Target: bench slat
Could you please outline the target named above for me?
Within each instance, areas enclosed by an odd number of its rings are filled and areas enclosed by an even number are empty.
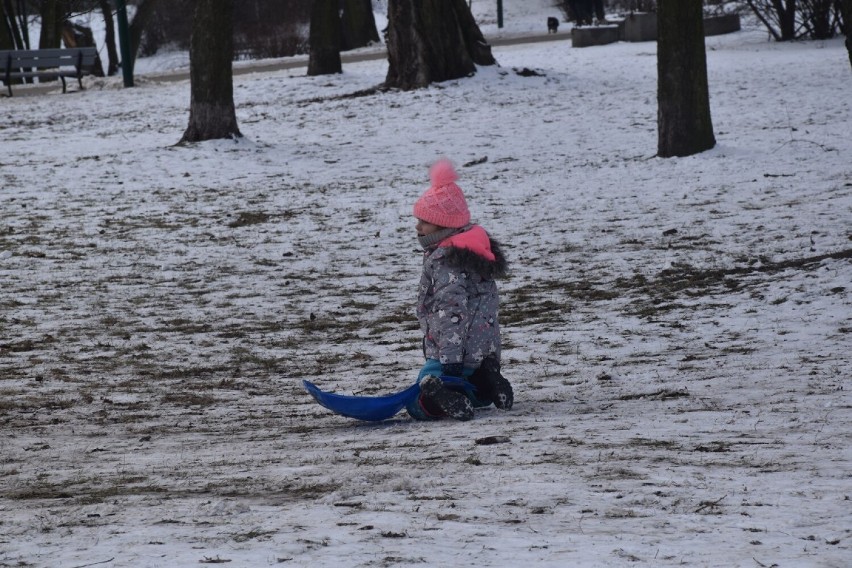
[[[74,66],[76,63],[76,57],[54,57],[24,58],[12,57],[10,61],[10,67],[37,67],[46,68],[64,66]]]
[[[8,74],[9,78],[31,78],[35,77],[44,78],[56,78],[63,77],[76,78],[77,74],[76,71],[67,71],[65,72],[56,70],[58,71],[13,71]]]
[[[21,50],[10,50],[5,52],[14,55],[19,55],[25,57],[32,57],[43,56],[48,57],[61,55],[65,53],[76,51],[78,49],[86,49],[84,48],[72,48],[68,49],[60,48],[51,48],[49,49]]]
[[[73,48],[55,48],[47,49],[25,50],[0,50],[0,56],[4,56],[8,54],[26,56],[55,56],[82,51],[84,54],[89,53],[96,53],[97,49],[94,47],[77,47]]]

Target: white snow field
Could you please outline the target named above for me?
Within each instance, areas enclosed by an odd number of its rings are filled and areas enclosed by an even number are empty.
[[[847,567],[852,557],[852,305],[852,73],[843,40],[776,44],[757,27],[706,41],[716,148],[687,158],[656,158],[656,45],[644,43],[573,49],[570,40],[493,48],[500,66],[423,90],[344,97],[382,82],[388,65],[382,60],[345,65],[341,75],[308,78],[303,69],[243,75],[234,80],[237,115],[244,139],[176,147],[188,120],[189,83],[139,78],[137,88],[123,89],[120,79],[88,80],[86,91],[0,99],[0,567],[350,566],[606,566]],[[382,423],[355,422],[316,406],[300,385],[304,378],[343,394],[385,394],[409,386],[423,361],[414,307],[420,264],[410,207],[428,185],[428,166],[441,155],[454,159],[474,217],[505,245],[513,275],[501,283],[505,373],[516,389],[513,411],[482,410],[472,422],[412,422],[404,413]]]

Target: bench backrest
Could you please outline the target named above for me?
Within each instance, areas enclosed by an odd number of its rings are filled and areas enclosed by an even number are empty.
[[[97,56],[97,49],[93,47],[79,47],[81,48],[0,51],[0,65],[3,70],[10,68],[52,68],[66,66],[70,66],[86,68],[94,64]]]

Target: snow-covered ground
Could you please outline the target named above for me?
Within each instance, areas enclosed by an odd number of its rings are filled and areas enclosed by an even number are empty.
[[[706,40],[716,149],[684,159],[656,159],[656,45],[648,43],[572,49],[569,41],[494,48],[500,67],[420,91],[340,98],[383,81],[386,61],[347,64],[342,75],[308,78],[299,70],[241,75],[235,82],[236,113],[245,139],[175,147],[188,121],[189,84],[144,80],[125,90],[118,79],[89,82],[86,92],[2,99],[0,112],[0,566],[339,566],[848,566],[852,551],[852,354],[852,135],[849,62],[841,41],[771,44],[761,29]],[[455,160],[475,218],[505,243],[514,274],[502,284],[505,371],[517,390],[513,411],[482,410],[473,422],[411,422],[404,414],[377,425],[334,416],[312,402],[300,385],[303,378],[341,393],[390,393],[410,384],[422,361],[413,307],[420,267],[410,206],[428,184],[428,165],[443,154]],[[505,443],[482,444],[489,437],[508,437]]]

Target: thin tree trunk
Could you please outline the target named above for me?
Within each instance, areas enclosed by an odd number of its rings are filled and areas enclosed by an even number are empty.
[[[196,0],[190,49],[191,98],[189,124],[179,144],[210,140],[242,137],[237,124],[233,95],[233,0]]]
[[[61,31],[60,0],[42,0],[40,8],[41,22],[41,32],[39,42],[39,49],[59,48],[61,43]]]
[[[849,55],[850,65],[852,65],[852,0],[841,0],[840,6],[842,11],[843,25],[844,26],[843,31],[846,37],[845,44]]]
[[[2,49],[26,49],[25,43],[19,26],[19,22],[12,0],[3,0],[2,7],[4,14],[3,22],[0,22],[4,27],[0,32],[0,45],[3,45]]]
[[[791,41],[795,39],[796,33],[796,0],[787,0],[782,4],[782,0],[774,0],[779,14],[782,41]]]
[[[159,0],[146,0],[138,5],[133,20],[129,24],[129,28],[128,32],[129,36],[131,62],[130,63],[130,69],[132,74],[136,59],[142,39],[143,34],[156,10]]]
[[[65,14],[62,0],[42,0],[40,5],[41,29],[38,49],[47,49],[60,48],[62,39],[62,25]],[[59,80],[39,77],[39,83]]]
[[[10,34],[10,28],[7,24],[8,21],[15,18],[14,12],[8,12],[7,9],[6,2],[0,4],[0,10],[2,17],[0,20],[0,49],[5,50],[11,50],[16,48],[11,32]]]
[[[28,25],[28,21],[27,0],[18,0],[18,26],[21,31],[23,41],[21,45],[21,49],[31,49]]]
[[[117,74],[119,69],[119,57],[117,51],[115,40],[115,27],[112,10],[110,5],[109,0],[99,0],[100,8],[103,14],[105,26],[105,37],[104,41],[107,51],[108,58],[107,73],[108,76],[113,76]]]
[[[834,37],[836,29],[835,22],[831,21],[834,11],[833,0],[805,0],[802,14],[804,18],[804,26],[807,31],[808,39],[825,40]]]
[[[657,9],[658,25],[658,155],[664,157],[692,155],[714,147],[715,142],[710,111],[703,24],[702,0],[659,0]]]
[[[340,54],[342,38],[342,30],[338,5],[338,0],[313,0],[309,37],[309,60],[307,74],[311,76],[340,73],[342,72],[342,64]]]

